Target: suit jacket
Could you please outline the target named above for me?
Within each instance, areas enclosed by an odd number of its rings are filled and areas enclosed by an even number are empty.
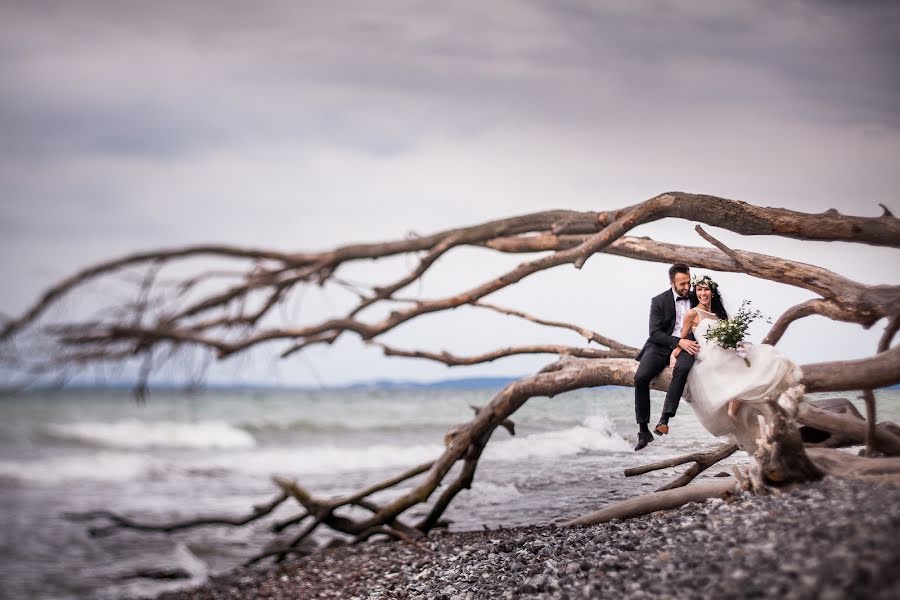
[[[676,321],[676,310],[673,290],[669,287],[666,291],[654,297],[651,301],[649,323],[649,336],[643,347],[635,359],[639,361],[648,348],[655,346],[667,352],[671,352],[677,346],[680,339],[678,335],[673,336],[671,333]],[[691,307],[696,306],[695,301],[691,301]]]

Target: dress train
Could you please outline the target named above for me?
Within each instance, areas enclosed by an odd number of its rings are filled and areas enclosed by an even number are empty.
[[[700,423],[715,437],[734,433],[734,422],[728,414],[728,402],[736,399],[742,402],[760,402],[779,399],[781,395],[800,380],[802,374],[794,362],[782,355],[773,345],[763,344],[751,346],[746,356],[750,366],[732,349],[726,349],[706,339],[706,332],[718,322],[715,315],[697,308],[702,318],[700,322],[694,329],[694,335],[701,348],[689,373],[684,394],[686,401],[690,403]]]

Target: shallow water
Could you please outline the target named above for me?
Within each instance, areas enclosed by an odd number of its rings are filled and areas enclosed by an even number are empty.
[[[136,405],[127,392],[66,392],[0,397],[0,501],[3,537],[0,547],[0,598],[116,598],[128,595],[154,595],[166,589],[199,583],[246,560],[274,538],[265,524],[299,512],[288,504],[250,528],[207,527],[177,534],[123,532],[96,539],[87,534],[87,526],[60,518],[64,512],[109,509],[139,520],[163,522],[203,515],[241,515],[275,495],[270,475],[292,476],[316,494],[329,495],[357,489],[440,455],[444,432],[473,416],[469,404],[483,405],[491,398],[492,390],[344,390],[330,391],[155,393],[145,405]],[[697,423],[687,403],[681,405],[670,434],[634,455],[633,389],[608,387],[531,400],[515,415],[516,437],[499,428],[483,454],[472,489],[460,493],[445,515],[457,530],[542,523],[587,512],[610,502],[653,489],[675,475],[672,470],[628,479],[621,475],[623,468],[717,444]],[[192,579],[167,582],[127,577],[140,569],[181,567]],[[900,390],[879,390],[879,418],[899,420]],[[654,415],[661,410],[662,394],[652,393]],[[376,501],[389,499],[401,489],[375,495]],[[723,465],[743,459],[737,455]]]

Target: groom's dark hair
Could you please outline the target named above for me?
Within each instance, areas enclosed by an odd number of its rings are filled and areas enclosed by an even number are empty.
[[[670,281],[673,281],[676,274],[679,273],[690,275],[690,273],[688,265],[684,263],[675,263],[668,269],[669,277]]]

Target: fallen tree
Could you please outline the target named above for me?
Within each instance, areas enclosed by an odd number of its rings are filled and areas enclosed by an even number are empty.
[[[632,515],[739,488],[758,492],[817,479],[826,473],[850,473],[843,458],[828,458],[830,449],[806,450],[798,427],[805,421],[825,431],[859,437],[861,424],[869,453],[897,454],[900,437],[875,423],[874,388],[900,383],[900,348],[890,348],[900,315],[900,285],[864,285],[817,266],[727,247],[699,225],[720,227],[744,235],[773,235],[805,240],[849,242],[900,248],[900,222],[886,208],[880,217],[847,216],[832,210],[817,214],[761,207],[713,196],[671,192],[619,210],[599,212],[547,211],[390,242],[351,245],[321,252],[279,252],[265,249],[202,245],[134,254],[86,268],[52,287],[19,317],[7,319],[0,330],[0,359],[25,373],[64,372],[91,364],[137,360],[140,364],[137,391],[140,396],[152,371],[186,348],[206,349],[218,360],[257,347],[272,346],[282,358],[350,334],[381,347],[386,355],[421,358],[452,366],[481,363],[519,354],[554,354],[558,359],[535,374],[521,378],[497,393],[471,420],[448,431],[445,451],[436,459],[342,498],[319,498],[295,481],[276,479],[277,497],[246,516],[201,519],[163,526],[138,523],[109,512],[81,515],[107,519],[97,534],[127,528],[162,531],[210,524],[242,525],[270,514],[278,505],[292,498],[301,508],[300,514],[274,525],[275,530],[298,529],[289,545],[253,558],[282,558],[296,549],[323,525],[361,541],[378,534],[411,541],[442,525],[441,516],[459,492],[472,486],[480,456],[498,425],[513,429],[509,419],[529,399],[600,385],[633,386],[637,349],[580,325],[549,320],[484,301],[486,297],[536,273],[563,265],[581,267],[597,252],[652,262],[679,262],[713,271],[735,272],[808,290],[819,297],[784,311],[765,338],[775,345],[794,321],[815,314],[869,328],[884,318],[888,323],[876,353],[866,359],[803,365],[801,379],[786,381],[779,397],[768,403],[740,407],[734,443],[672,464],[695,463],[685,475],[644,500],[631,500],[628,509],[608,508],[608,514]],[[380,340],[385,333],[425,315],[466,306],[503,313],[544,326],[575,331],[587,341],[581,346],[546,344],[505,347],[473,356],[458,356],[441,350],[396,348]],[[443,255],[465,245],[503,253],[540,254],[505,273],[449,296],[429,299],[404,295]],[[310,285],[337,286],[353,291],[358,300],[346,313],[310,323],[271,325],[273,309],[284,304],[291,293]],[[94,318],[52,319],[53,306],[92,283],[126,273],[139,272],[131,296],[98,309]],[[866,390],[867,422],[818,414],[803,401],[806,391]],[[399,255],[414,256],[416,265],[399,278],[382,284],[362,284],[340,277],[339,270],[354,262]],[[665,217],[697,221],[697,232],[712,248],[674,245],[626,235],[636,227]],[[739,449],[751,456],[746,468],[735,469],[735,479],[682,488],[697,475]],[[241,267],[225,271],[202,269],[169,282],[160,276],[161,269],[174,265],[186,270],[197,257],[228,259]],[[383,504],[374,503],[369,496],[419,477],[414,487]],[[897,468],[893,460],[858,468],[888,476]],[[404,518],[409,508],[430,502],[426,515],[415,523]],[[670,375],[666,370],[652,384],[653,389],[666,390]],[[350,517],[344,508],[362,509],[366,516]],[[445,481],[456,464],[463,464],[451,481]],[[363,318],[381,308],[384,317]]]

